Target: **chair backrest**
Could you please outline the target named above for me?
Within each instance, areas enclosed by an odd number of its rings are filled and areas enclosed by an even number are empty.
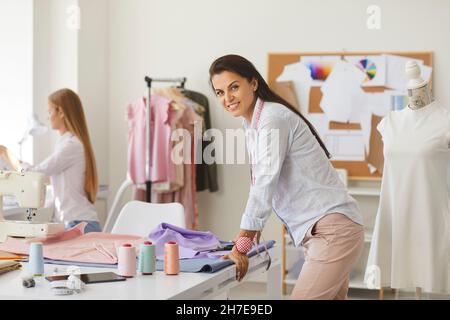
[[[171,224],[179,227],[186,228],[184,208],[180,203],[150,203],[139,201],[129,201],[122,209],[111,231],[114,234],[127,234],[145,237],[158,225],[163,222]]]

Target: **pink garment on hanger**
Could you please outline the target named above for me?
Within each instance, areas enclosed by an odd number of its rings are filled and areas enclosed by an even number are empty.
[[[176,181],[176,175],[175,166],[171,159],[171,145],[170,141],[171,133],[171,122],[175,113],[170,106],[171,100],[161,96],[156,95],[152,95],[151,100],[152,105],[151,128],[151,134],[152,142],[150,167],[151,165],[150,178],[151,182],[171,182]],[[144,97],[135,102],[127,106],[128,132],[128,172],[130,177],[135,184],[144,184],[146,181],[146,147],[147,143],[146,128],[146,98]]]
[[[198,121],[203,121],[203,119],[199,116],[190,108],[186,108],[183,113],[183,114],[179,120],[180,127],[187,130],[191,134],[190,147],[190,152],[185,159],[190,159],[190,163],[184,163],[184,186],[179,190],[174,192],[160,193],[152,193],[152,201],[156,203],[163,203],[178,202],[183,205],[185,214],[186,228],[194,230],[198,228],[198,209],[196,203],[196,179],[195,181],[196,167],[195,160],[196,148],[199,147],[194,135],[194,124]],[[189,152],[188,148],[188,144],[184,144],[185,149],[184,152]]]
[[[92,263],[113,264],[117,264],[117,248],[128,242],[138,248],[140,244],[145,242],[146,238],[130,235],[126,235],[112,234],[100,232],[92,232],[85,234],[83,230],[86,225],[84,222],[77,225],[73,228],[56,236],[46,238],[29,240],[20,239],[8,237],[6,241],[0,244],[0,250],[12,253],[27,255],[29,254],[29,246],[31,242],[41,242],[43,245],[43,252],[44,258],[57,260]]]

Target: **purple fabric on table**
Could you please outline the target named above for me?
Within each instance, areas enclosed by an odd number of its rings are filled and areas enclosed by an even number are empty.
[[[162,223],[155,228],[155,229],[151,231],[148,237],[151,241],[155,243],[156,249],[156,255],[157,259],[164,259],[164,245],[166,242],[173,241],[177,242],[179,246],[179,253],[180,259],[183,259],[203,256],[203,254],[199,255],[199,253],[215,249],[220,247],[220,241],[213,233],[209,232],[195,231],[182,228],[166,223]]]

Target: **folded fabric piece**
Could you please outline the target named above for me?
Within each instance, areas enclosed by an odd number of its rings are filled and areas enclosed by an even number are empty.
[[[21,264],[19,262],[13,261],[0,261],[0,274],[2,274],[11,271],[16,270],[21,268]]]
[[[25,257],[24,256],[18,255],[3,251],[0,251],[0,260],[21,260]]]
[[[199,252],[215,249],[220,247],[220,241],[213,233],[209,232],[195,231],[182,228],[166,223],[162,223],[149,233],[148,238],[155,243],[156,249],[156,255],[157,259],[163,259],[164,255],[164,245],[166,242],[173,241],[177,242],[179,246],[179,251],[180,259],[191,258],[197,256]]]
[[[98,232],[83,233],[86,223],[83,222],[71,229],[56,236],[45,238],[28,240],[12,238],[9,237],[3,244],[0,244],[0,250],[17,254],[29,254],[29,246],[31,242],[41,242],[43,245],[43,252],[44,258],[56,260],[61,260],[75,262],[82,262],[106,264],[117,264],[117,248],[125,243],[129,243],[137,247],[147,239],[138,236],[113,234]]]

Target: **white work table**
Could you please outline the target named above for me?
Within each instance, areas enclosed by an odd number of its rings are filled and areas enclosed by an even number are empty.
[[[52,300],[56,299],[63,300],[162,300],[170,299],[181,300],[191,300],[221,298],[226,298],[229,289],[239,284],[235,277],[235,266],[231,265],[214,273],[181,273],[177,275],[165,275],[162,271],[158,271],[152,275],[137,275],[124,281],[105,283],[87,284],[83,293],[64,296],[53,295],[48,281],[42,277],[36,281],[36,286],[32,288],[26,288],[22,286],[21,277],[23,273],[21,269],[0,275],[0,300]],[[265,272],[267,276],[267,299],[281,299],[282,289],[280,249],[277,245],[268,250],[272,259],[269,271],[265,271],[268,260],[265,253],[250,258],[250,264],[248,273],[244,279],[253,274]],[[81,273],[93,273],[109,271],[117,272],[116,268],[101,268],[81,267]],[[54,274],[55,267],[63,272],[68,266],[45,264],[45,272],[46,276]],[[27,263],[22,263],[22,269],[26,271]]]

